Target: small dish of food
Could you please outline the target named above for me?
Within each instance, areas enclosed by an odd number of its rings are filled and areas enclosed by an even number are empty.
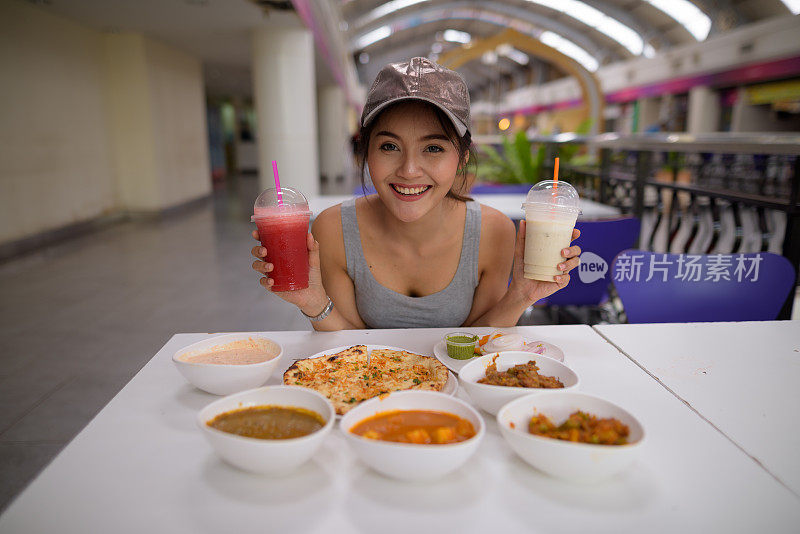
[[[476,344],[478,340],[478,335],[462,332],[454,332],[446,335],[445,340],[446,350],[449,357],[460,360],[466,360],[474,357]]]
[[[283,353],[282,347],[275,341],[262,335],[250,333],[239,333],[217,336],[192,344],[176,352],[172,359],[177,368],[187,381],[202,390],[217,395],[226,395],[260,386],[266,382],[274,371]]]
[[[362,461],[377,471],[387,476],[403,480],[430,480],[439,478],[461,467],[476,450],[485,432],[485,424],[477,411],[464,401],[441,393],[426,391],[399,391],[370,400],[355,407],[342,417],[340,427],[350,445]]]
[[[536,341],[523,337],[519,334],[496,331],[492,333],[478,337],[473,350],[473,354],[468,357],[462,353],[463,359],[452,357],[449,353],[446,339],[443,339],[434,345],[433,350],[435,357],[452,371],[459,374],[461,369],[473,359],[487,354],[505,351],[519,351],[542,355],[560,362],[564,362],[565,358],[564,352],[560,347],[544,341]],[[465,335],[471,334],[455,333]]]
[[[330,402],[317,392],[304,388],[281,386],[270,386],[241,392],[215,401],[200,411],[197,417],[197,423],[210,444],[223,460],[243,470],[265,474],[283,474],[308,461],[318,449],[333,426],[335,419],[334,409]]]
[[[486,355],[473,360],[463,367],[459,375],[460,384],[479,407],[493,415],[506,403],[516,398],[538,392],[548,390],[568,391],[578,387],[579,379],[576,373],[564,364],[549,358],[527,352],[510,351]]]
[[[505,405],[497,415],[498,425],[504,438],[515,452],[530,465],[552,476],[575,481],[594,482],[610,477],[625,469],[633,463],[644,440],[645,434],[641,423],[627,411],[615,404],[598,397],[576,392],[553,393],[548,392],[519,398]]]

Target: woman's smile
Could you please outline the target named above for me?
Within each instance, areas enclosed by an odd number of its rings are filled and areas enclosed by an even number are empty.
[[[433,186],[428,184],[410,184],[390,183],[390,188],[400,200],[411,202],[415,201],[423,197]]]

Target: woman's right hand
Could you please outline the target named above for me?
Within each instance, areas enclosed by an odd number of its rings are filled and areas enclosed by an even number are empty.
[[[311,316],[321,313],[328,303],[327,294],[322,284],[320,265],[319,244],[310,232],[307,235],[307,245],[309,253],[309,288],[291,291],[272,291],[273,279],[268,276],[273,269],[273,264],[265,261],[267,254],[266,248],[260,245],[253,247],[251,253],[257,260],[252,265],[253,269],[263,275],[259,282],[263,287],[287,302],[295,305],[304,313]],[[257,230],[253,230],[252,235],[255,240],[260,241]]]

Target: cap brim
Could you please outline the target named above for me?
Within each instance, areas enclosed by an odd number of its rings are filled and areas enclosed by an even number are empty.
[[[424,101],[435,106],[444,112],[452,122],[460,138],[463,137],[468,130],[468,126],[461,121],[450,111],[435,101],[424,97],[414,96],[402,96],[382,103],[370,112],[367,116],[362,119],[362,126],[366,126],[368,124],[375,118],[378,113],[390,105],[401,101],[410,100]]]

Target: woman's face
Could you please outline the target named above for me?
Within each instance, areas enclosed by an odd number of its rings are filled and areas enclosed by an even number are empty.
[[[435,114],[427,105],[411,102],[395,106],[380,115],[372,132],[368,148],[367,163],[373,184],[385,206],[401,221],[410,222],[419,219],[441,203],[452,187],[459,165],[458,150],[446,136]]]

